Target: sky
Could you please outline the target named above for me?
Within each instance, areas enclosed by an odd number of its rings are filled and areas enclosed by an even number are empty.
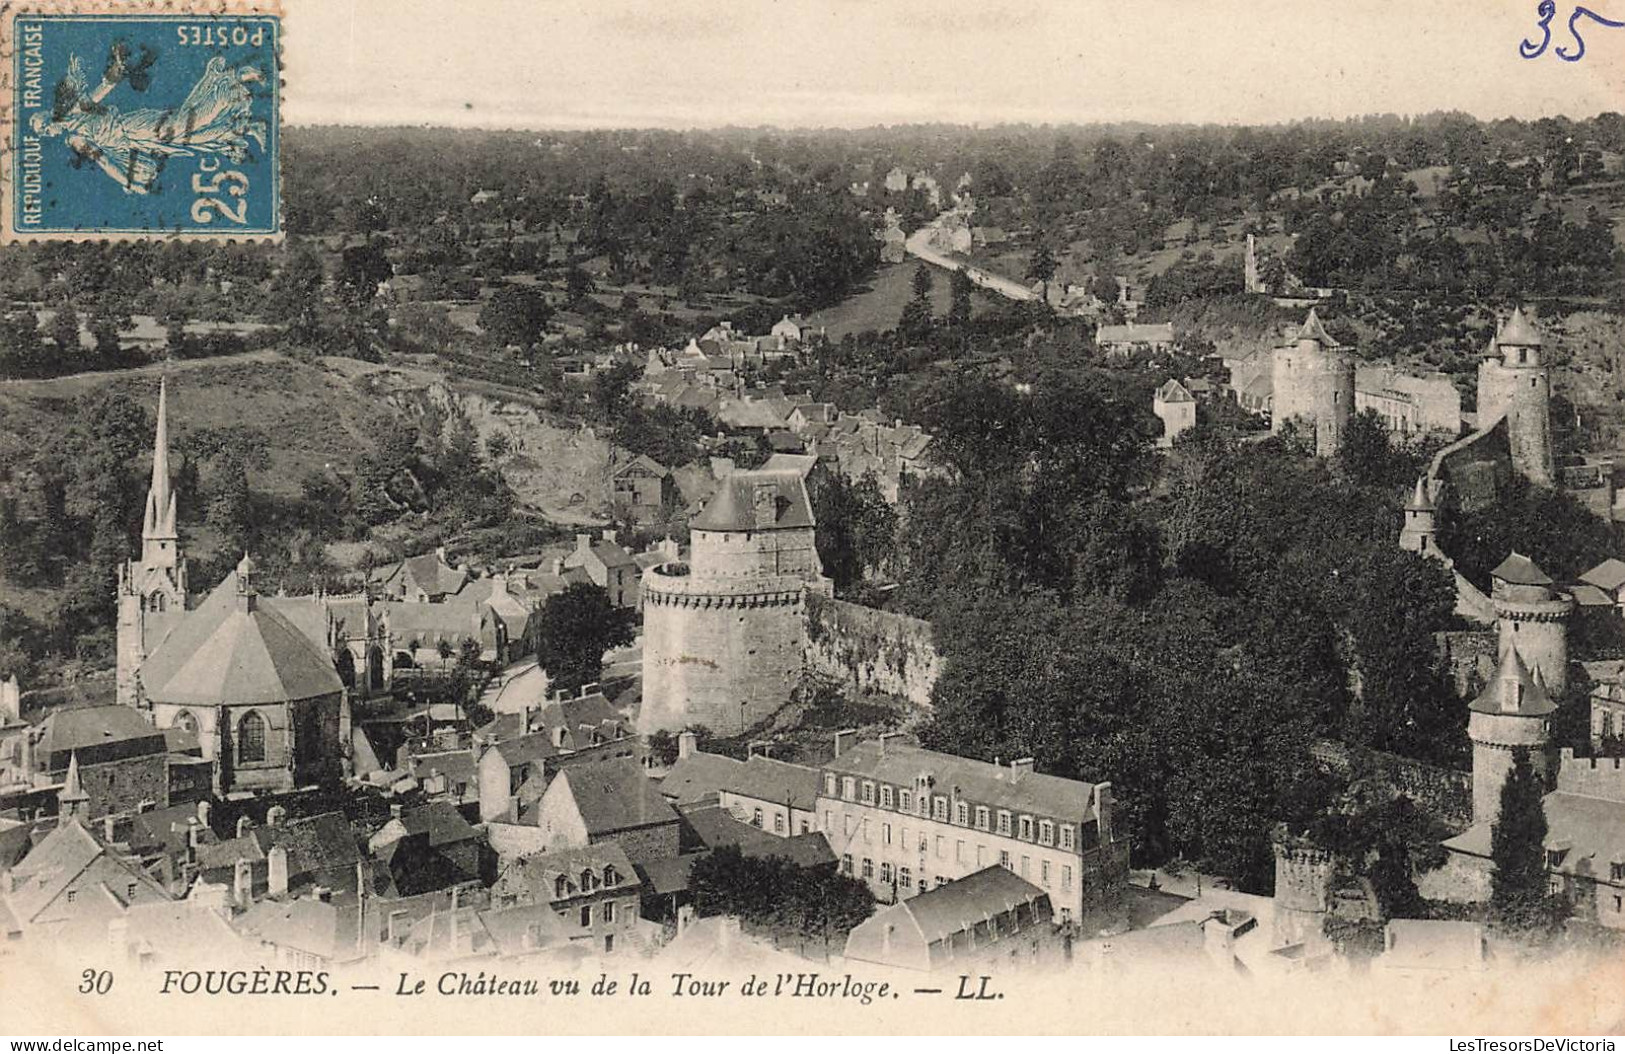
[[[1519,41],[1539,38],[1534,0],[847,0],[284,0],[284,115],[287,123],[397,124],[539,129],[750,126],[851,127],[940,121],[972,124],[1131,121],[1259,124],[1368,114],[1462,110],[1486,119],[1625,111],[1625,30],[1591,25],[1581,61],[1519,57]],[[1590,10],[1625,21],[1625,0],[1590,0]],[[1552,47],[1569,42],[1565,27],[1572,4],[1561,2]]]

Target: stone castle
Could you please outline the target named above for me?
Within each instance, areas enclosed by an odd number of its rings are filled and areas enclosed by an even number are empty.
[[[1428,473],[1429,496],[1436,501],[1442,488],[1449,485],[1462,508],[1473,508],[1489,504],[1513,474],[1550,488],[1557,485],[1550,421],[1550,374],[1542,359],[1543,337],[1520,309],[1514,309],[1492,340],[1478,373],[1476,427],[1467,435],[1436,453]]]
[[[1489,355],[1480,363],[1478,379],[1478,419],[1481,430],[1504,418],[1513,466],[1518,473],[1543,486],[1556,486],[1549,413],[1550,384],[1549,371],[1541,359],[1542,338],[1520,309],[1515,309],[1492,343]]]
[[[1326,331],[1312,308],[1292,343],[1273,351],[1272,376],[1273,403],[1272,432],[1279,433],[1288,423],[1313,435],[1315,454],[1322,457],[1336,454],[1355,406],[1355,366],[1348,349],[1337,343]]]
[[[804,661],[807,595],[832,596],[815,547],[815,523],[805,481],[797,471],[741,470],[724,477],[716,494],[691,524],[691,558],[687,564],[671,562],[649,569],[644,576],[643,700],[638,731],[675,730],[700,724],[719,734],[736,734],[761,723],[786,704]]]

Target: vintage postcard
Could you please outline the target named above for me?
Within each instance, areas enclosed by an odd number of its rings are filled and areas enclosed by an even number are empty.
[[[87,1038],[383,1034],[379,1047],[447,1034],[1450,1035],[1452,1050],[1611,1051],[1625,1005],[1625,3],[1167,0],[640,2],[633,0],[23,0],[0,11],[0,1031],[79,1051]]]

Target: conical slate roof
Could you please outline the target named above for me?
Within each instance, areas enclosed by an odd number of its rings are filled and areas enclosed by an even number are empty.
[[[252,705],[278,703],[335,694],[343,690],[330,658],[286,617],[242,590],[235,572],[222,581],[200,607],[190,612],[143,664],[140,674],[146,696],[150,701],[183,705]]]
[[[161,378],[157,413],[151,477],[144,515],[143,536],[149,538],[172,538],[176,536],[176,498],[171,486],[168,456],[167,399],[167,380]]]
[[[1315,309],[1311,307],[1304,323],[1297,335],[1296,340],[1311,340],[1319,343],[1324,347],[1337,347],[1339,343],[1329,335],[1321,322]]]
[[[1428,494],[1426,477],[1419,477],[1412,497],[1405,507],[1406,511],[1435,511],[1436,507]]]
[[[83,787],[80,774],[77,751],[71,753],[63,789],[59,795],[59,802],[82,801],[87,801],[89,797]]]
[[[1550,586],[1554,581],[1530,559],[1514,551],[1491,572],[1492,577],[1514,585]]]
[[[1548,715],[1557,709],[1543,686],[1532,677],[1515,648],[1508,648],[1497,669],[1496,674],[1470,706],[1471,710],[1480,713],[1534,718]]]
[[[1505,346],[1540,347],[1543,341],[1539,332],[1519,308],[1515,307],[1510,317],[1502,328],[1497,339],[1497,344]]]

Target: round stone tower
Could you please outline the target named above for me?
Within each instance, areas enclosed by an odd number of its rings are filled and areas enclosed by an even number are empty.
[[[1533,768],[1544,780],[1550,767],[1548,752],[1549,733],[1548,720],[1557,707],[1531,674],[1515,649],[1505,653],[1493,679],[1470,705],[1468,732],[1473,752],[1473,824],[1492,823],[1498,812],[1502,788],[1511,770],[1517,750],[1527,751]]]
[[[1499,634],[1499,653],[1502,658],[1515,651],[1536,682],[1552,696],[1561,698],[1567,687],[1568,666],[1566,628],[1575,604],[1571,596],[1556,589],[1551,579],[1530,559],[1513,551],[1492,573],[1491,599],[1495,609]]]
[[[1404,512],[1404,524],[1398,539],[1401,550],[1427,555],[1434,553],[1436,548],[1436,506],[1429,495],[1426,477],[1419,477],[1412,498],[1407,502]]]
[[[1292,836],[1278,826],[1272,839],[1275,857],[1274,907],[1275,919],[1275,942],[1277,947],[1320,941],[1323,936],[1323,925],[1331,907],[1331,890],[1336,871],[1336,857],[1330,852],[1314,845],[1305,839]]]
[[[639,731],[676,730],[700,724],[721,735],[735,735],[761,722],[786,703],[801,667],[805,643],[805,600],[808,590],[829,594],[814,542],[814,521],[805,485],[797,471],[736,471],[723,479],[715,496],[691,525],[691,562],[669,562],[646,571],[643,580],[643,701],[638,722]]]
[[[1542,336],[1520,309],[1515,309],[1493,341],[1492,354],[1479,365],[1478,408],[1480,428],[1488,425],[1504,415],[1513,468],[1530,480],[1548,487],[1554,486],[1556,477],[1549,418],[1550,378],[1541,356]]]
[[[1338,450],[1353,411],[1355,382],[1353,361],[1325,330],[1312,307],[1292,344],[1275,349],[1272,366],[1273,397],[1272,430],[1279,433],[1289,420],[1313,431],[1316,456],[1331,456]]]

